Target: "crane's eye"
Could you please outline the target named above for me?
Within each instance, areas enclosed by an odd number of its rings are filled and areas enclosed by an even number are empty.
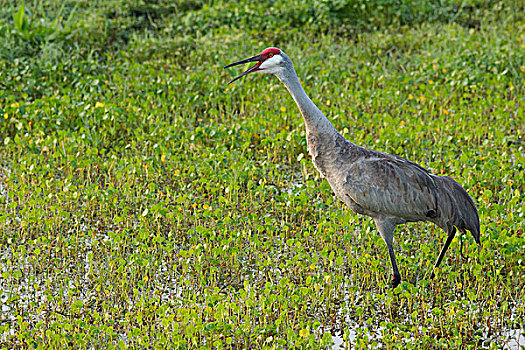
[[[275,55],[273,53],[269,53],[268,56],[270,58],[271,58]]]

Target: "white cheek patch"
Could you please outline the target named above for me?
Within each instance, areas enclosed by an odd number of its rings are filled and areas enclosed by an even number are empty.
[[[279,68],[281,63],[283,59],[281,55],[274,55],[273,57],[266,60],[259,66],[260,69],[269,70]]]

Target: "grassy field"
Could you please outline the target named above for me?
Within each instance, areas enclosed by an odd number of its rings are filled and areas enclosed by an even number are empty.
[[[45,0],[26,2],[0,0],[0,349],[25,348],[281,349],[332,348],[336,342],[347,348],[513,348],[525,347],[525,4],[521,1],[398,1],[340,2],[266,0],[255,3],[199,0],[61,1]],[[355,214],[341,204],[314,168],[307,153],[304,124],[292,99],[274,76],[254,75],[227,87],[226,83],[243,68],[223,70],[224,65],[258,53],[267,46],[279,46],[291,57],[307,93],[346,138],[359,145],[403,156],[439,174],[452,176],[469,192],[478,207],[481,223],[481,247],[468,236],[455,238],[434,281],[427,278],[446,235],[432,224],[411,224],[397,228],[395,248],[403,283],[393,291],[390,286],[390,265],[386,248],[371,219]]]

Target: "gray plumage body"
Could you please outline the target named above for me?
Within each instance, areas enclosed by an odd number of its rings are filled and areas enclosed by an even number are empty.
[[[305,93],[298,79],[291,61],[281,49],[278,59],[273,59],[266,66],[264,61],[260,67],[277,76],[284,84],[294,99],[303,117],[306,126],[307,144],[308,151],[317,170],[326,178],[337,197],[355,212],[372,217],[387,246],[392,266],[394,287],[400,283],[400,276],[395,260],[393,248],[393,236],[396,225],[419,221],[431,221],[444,230],[447,234],[447,240],[434,266],[438,267],[456,232],[456,228],[463,232],[470,231],[476,242],[480,242],[480,227],[478,213],[472,200],[465,190],[450,177],[434,175],[424,168],[401,157],[365,148],[354,144],[344,138],[334,127]]]
[[[448,176],[436,176],[424,168],[401,157],[360,147],[346,140],[339,133],[321,136],[309,132],[307,139],[309,152],[312,157],[314,165],[322,176],[326,178],[335,194],[356,213],[370,216],[378,223],[386,222],[391,225],[399,225],[408,222],[431,221],[448,233],[455,227],[472,232],[477,242],[479,238],[479,220],[474,203],[462,187]]]

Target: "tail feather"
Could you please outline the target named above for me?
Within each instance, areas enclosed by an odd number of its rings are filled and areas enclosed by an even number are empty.
[[[457,227],[461,231],[469,230],[478,245],[480,242],[480,225],[478,212],[472,199],[464,189],[455,181],[451,177],[440,177],[438,189],[438,204],[441,214],[441,219],[444,220],[448,227],[449,224]]]

